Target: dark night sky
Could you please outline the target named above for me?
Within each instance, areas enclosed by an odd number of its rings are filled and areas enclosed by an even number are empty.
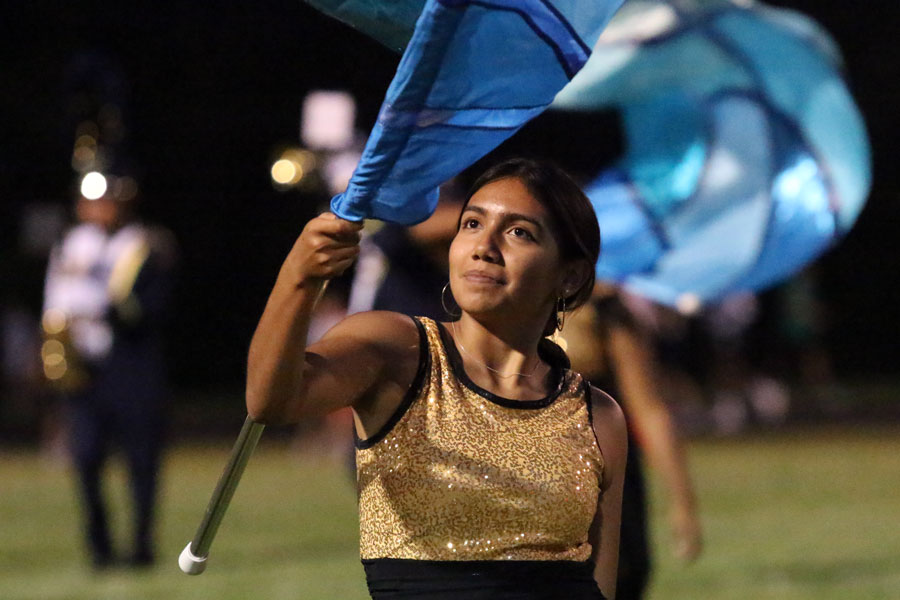
[[[281,260],[316,205],[316,198],[274,192],[267,172],[278,146],[297,142],[301,100],[307,91],[319,88],[346,89],[360,101],[359,127],[368,130],[399,58],[376,43],[296,1],[189,3],[137,1],[133,2],[6,2],[0,12],[0,62],[3,80],[0,107],[0,259],[12,265],[18,214],[27,202],[42,201],[69,202],[75,177],[69,165],[74,131],[65,114],[65,68],[75,52],[95,49],[118,61],[129,81],[126,124],[129,128],[128,151],[141,176],[145,213],[175,231],[181,245],[183,260],[178,307],[171,338],[176,377],[183,385],[236,384],[243,380],[245,349]],[[900,124],[900,54],[896,42],[900,12],[897,0],[876,0],[864,3],[804,1],[774,3],[794,7],[815,17],[834,34],[847,59],[848,78],[868,122],[875,153],[875,188],[855,230],[823,260],[825,290],[835,315],[831,336],[833,352],[845,372],[900,373],[893,359],[900,332],[900,280],[895,242],[900,220],[900,177],[894,163],[900,155],[896,133]],[[12,269],[0,268],[3,285],[29,288],[24,294],[34,305],[36,277]]]

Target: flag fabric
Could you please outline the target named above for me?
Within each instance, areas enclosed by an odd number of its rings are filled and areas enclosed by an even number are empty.
[[[410,39],[417,20],[425,4],[425,0],[305,0],[307,4],[377,40],[392,50],[401,53],[408,43]]]
[[[428,218],[437,204],[437,187],[492,150],[548,106],[555,96],[587,62],[592,45],[623,0],[426,0],[356,170],[345,192],[332,199],[332,212],[348,221],[370,218],[410,225]],[[368,24],[360,9],[345,19]]]
[[[546,108],[583,111],[616,109],[621,112],[627,149],[620,163],[594,176],[585,187],[600,221],[603,244],[597,275],[664,304],[696,307],[736,292],[761,289],[786,278],[825,251],[850,229],[863,207],[871,182],[871,157],[863,120],[843,79],[839,52],[827,32],[802,14],[743,0],[632,0],[619,10],[623,0],[400,0],[306,0],[311,4],[404,54],[348,191],[333,198],[332,211],[346,219],[375,218],[408,225],[428,218],[437,202],[437,187],[494,148]]]
[[[557,97],[552,108],[571,110],[620,110],[628,149],[623,159],[613,168],[600,173],[586,188],[600,220],[603,248],[597,271],[599,278],[619,282],[635,292],[665,304],[696,307],[736,292],[761,289],[788,277],[832,245],[849,230],[864,205],[870,185],[870,152],[863,120],[842,77],[838,50],[826,32],[804,15],[755,3],[727,1],[647,0],[626,5],[602,35],[587,65]]]

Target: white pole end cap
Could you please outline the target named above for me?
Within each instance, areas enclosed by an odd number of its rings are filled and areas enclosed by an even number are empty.
[[[198,557],[191,552],[191,542],[189,542],[180,555],[178,561],[179,566],[183,572],[189,575],[199,575],[205,571],[207,557]]]

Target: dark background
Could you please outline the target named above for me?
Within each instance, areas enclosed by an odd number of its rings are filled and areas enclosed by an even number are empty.
[[[280,0],[256,3],[224,1],[204,5],[188,2],[5,2],[0,10],[0,279],[5,299],[40,309],[42,266],[17,259],[17,227],[23,206],[39,201],[71,205],[76,177],[70,166],[74,127],[66,116],[66,67],[77,52],[97,51],[116,60],[127,78],[126,97],[127,152],[141,180],[144,214],[174,231],[181,245],[182,259],[177,309],[170,335],[170,354],[175,383],[183,388],[239,388],[243,382],[246,346],[282,259],[305,222],[325,198],[273,190],[268,170],[280,147],[297,143],[301,102],[307,91],[320,88],[349,90],[358,100],[358,128],[370,129],[399,57],[380,45],[296,1]],[[900,368],[894,358],[900,331],[897,248],[900,184],[897,172],[900,89],[900,4],[893,0],[858,3],[805,0],[773,3],[809,13],[832,32],[846,57],[848,79],[863,111],[872,139],[875,169],[873,193],[854,230],[822,260],[822,287],[833,316],[827,338],[839,372],[844,376],[898,375]],[[607,115],[587,131],[559,137],[533,130],[527,140],[586,153],[600,139],[616,140],[616,118]]]

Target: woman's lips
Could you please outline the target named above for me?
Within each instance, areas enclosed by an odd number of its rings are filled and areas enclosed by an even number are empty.
[[[464,273],[463,278],[469,282],[478,284],[499,285],[504,283],[501,278],[489,275],[481,271],[468,271]]]

